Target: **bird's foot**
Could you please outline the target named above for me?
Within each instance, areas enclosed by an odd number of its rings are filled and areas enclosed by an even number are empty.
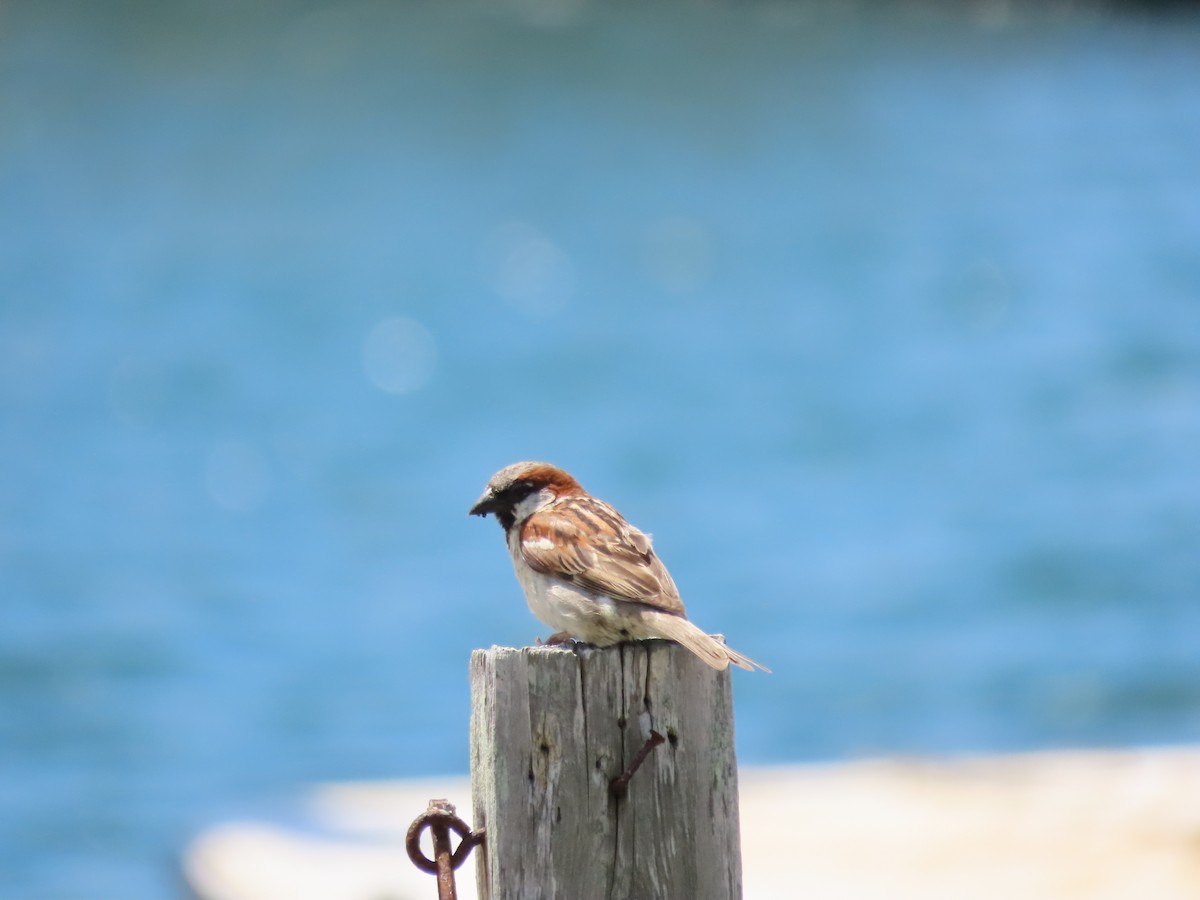
[[[568,643],[573,640],[570,634],[565,631],[560,631],[551,635],[545,639],[544,644],[548,646],[554,646]],[[540,637],[537,643],[542,644],[543,642]]]

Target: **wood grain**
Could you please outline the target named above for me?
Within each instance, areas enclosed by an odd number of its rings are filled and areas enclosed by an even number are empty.
[[[730,672],[713,670],[678,645],[663,641],[641,641],[603,649],[548,647],[476,650],[471,659],[472,709],[471,731],[473,826],[487,828],[486,849],[476,857],[481,897],[493,900],[568,898],[575,900],[658,900],[664,898],[735,900],[741,896],[737,785]],[[624,799],[614,798],[608,787],[645,743],[653,729],[667,738],[632,776]]]

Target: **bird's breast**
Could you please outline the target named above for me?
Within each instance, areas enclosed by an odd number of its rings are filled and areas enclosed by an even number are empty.
[[[632,632],[639,631],[635,622],[629,621],[630,604],[620,602],[588,590],[561,578],[535,571],[523,558],[520,547],[519,529],[513,528],[508,535],[508,543],[516,577],[523,590],[530,610],[542,622],[557,631],[562,631],[579,640],[599,646],[604,646],[634,637],[646,636]]]

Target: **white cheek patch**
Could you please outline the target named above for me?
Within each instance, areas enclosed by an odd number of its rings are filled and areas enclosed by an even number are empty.
[[[522,521],[529,516],[551,504],[555,498],[555,494],[544,488],[529,495],[516,504],[514,508],[515,517],[517,521]]]

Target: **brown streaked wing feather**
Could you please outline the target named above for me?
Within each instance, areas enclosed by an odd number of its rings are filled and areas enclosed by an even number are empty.
[[[526,562],[537,571],[561,577],[585,588],[616,599],[642,603],[669,612],[683,614],[684,607],[673,580],[654,552],[647,536],[626,522],[611,506],[591,497],[576,497],[561,502],[530,517],[521,528],[521,549]]]

